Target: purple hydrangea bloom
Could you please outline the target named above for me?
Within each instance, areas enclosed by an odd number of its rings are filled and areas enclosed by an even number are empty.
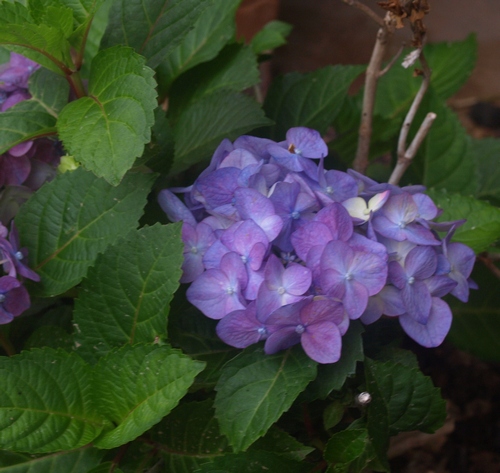
[[[340,303],[327,299],[309,299],[297,304],[291,304],[276,311],[267,319],[267,326],[270,334],[267,339],[265,345],[265,352],[271,354],[292,346],[300,342],[310,358],[319,363],[334,363],[340,358],[341,350],[341,337],[344,332],[339,327],[344,323],[344,309]]]
[[[15,316],[16,317],[29,308],[30,304],[29,294],[24,286],[22,286],[20,281],[10,276],[2,276],[0,279],[0,324],[5,324],[11,322]]]

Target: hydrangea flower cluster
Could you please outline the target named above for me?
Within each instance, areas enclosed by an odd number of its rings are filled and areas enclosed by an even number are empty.
[[[7,222],[14,216],[20,204],[26,200],[33,191],[39,188],[42,184],[55,176],[56,170],[61,154],[54,142],[46,138],[35,140],[29,140],[15,146],[0,156],[0,190],[4,188],[0,196],[0,221]],[[31,74],[40,67],[38,64],[16,53],[11,53],[9,63],[0,65],[0,112],[4,112],[20,102],[31,98],[28,88],[28,81]]]
[[[161,190],[158,201],[171,221],[183,221],[182,238],[185,245],[182,282],[191,283],[187,291],[187,299],[208,317],[218,320],[217,333],[227,344],[242,348],[265,339],[265,352],[271,354],[300,342],[310,358],[322,364],[339,361],[342,340],[351,320],[359,319],[367,325],[383,316],[397,317],[405,333],[425,347],[435,347],[441,343],[449,330],[452,318],[450,307],[440,298],[449,293],[466,302],[473,283],[469,279],[475,259],[474,253],[467,245],[449,242],[456,226],[463,222],[435,223],[439,211],[422,186],[401,187],[376,182],[353,171],[324,170],[323,159],[329,152],[318,131],[302,127],[289,129],[284,142],[241,135],[234,143],[224,140],[216,150],[209,165],[189,188]],[[438,231],[448,232],[444,238],[439,238]],[[184,193],[184,202],[174,194]]]
[[[29,279],[38,282],[40,279],[39,275],[27,266],[27,249],[20,248],[18,232],[13,222],[9,230],[0,223],[0,262],[4,275],[0,276],[0,324],[5,324],[10,322],[16,317],[30,307],[30,300],[28,292],[22,284],[24,279]]]

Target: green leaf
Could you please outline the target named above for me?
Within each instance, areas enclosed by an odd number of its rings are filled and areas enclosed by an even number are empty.
[[[478,200],[470,196],[465,196],[455,193],[448,193],[444,191],[428,190],[427,193],[443,212],[438,219],[438,221],[450,221],[462,219],[468,220],[456,229],[453,237],[453,241],[457,241],[465,244],[469,246],[477,253],[484,251],[492,244],[500,238],[500,209],[484,201]]]
[[[291,33],[293,26],[290,24],[279,20],[275,20],[266,24],[252,39],[250,45],[255,54],[261,54],[267,51],[272,50],[282,45],[286,44],[286,37]]]
[[[411,368],[400,363],[391,361],[381,362],[365,359],[365,372],[368,392],[372,393],[372,402],[368,406],[368,419],[378,421],[377,403],[383,404],[387,415],[383,421],[387,423],[389,435],[404,431],[418,430],[429,433],[436,431],[444,422],[446,416],[445,401],[441,398],[439,388],[434,387],[430,378],[423,375],[418,368]]]
[[[341,421],[345,413],[346,407],[341,401],[335,399],[335,401],[327,405],[323,412],[323,425],[326,431],[334,427]]]
[[[256,473],[262,473],[263,471],[276,472],[299,473],[306,473],[311,469],[309,464],[301,462],[296,462],[280,456],[275,453],[259,451],[251,451],[237,454],[228,454],[217,458],[210,463],[206,463],[194,472],[197,473],[231,473],[235,472]]]
[[[32,96],[30,100],[39,103],[48,113],[56,118],[68,101],[69,91],[69,84],[65,79],[43,68],[34,72],[29,81],[29,90]]]
[[[16,218],[22,245],[29,249],[30,266],[40,274],[42,284],[37,289],[43,296],[52,296],[62,293],[79,283],[100,252],[136,227],[154,176],[137,174],[126,176],[118,187],[113,187],[80,168],[73,172],[60,175],[53,181],[45,185],[22,206]]]
[[[174,151],[174,140],[172,128],[166,117],[166,112],[159,107],[155,111],[155,122],[152,129],[152,137],[151,142],[146,145],[143,156],[140,161],[144,160],[149,168],[161,174],[167,174],[171,167],[173,161]]]
[[[422,183],[429,188],[433,187],[446,189],[451,192],[459,192],[463,194],[475,193],[477,187],[475,161],[470,137],[466,133],[458,118],[445,104],[438,100],[431,100],[432,111],[436,113],[437,117],[428,134],[421,152],[424,158],[424,171]]]
[[[451,297],[448,301],[453,313],[453,323],[447,339],[459,348],[487,361],[500,362],[500,283],[497,277],[493,277],[489,269],[478,263],[475,268],[471,277],[478,285],[479,289],[470,292],[469,301],[465,304]]]
[[[181,74],[200,63],[213,59],[230,39],[234,37],[235,31],[235,23],[234,19],[236,10],[242,0],[218,0],[204,10],[198,20],[194,23],[193,28],[183,39],[180,43],[159,66],[157,71],[159,84],[166,88]]]
[[[268,431],[265,436],[258,439],[250,446],[249,451],[265,451],[277,454],[295,461],[303,461],[307,455],[314,451],[314,447],[309,447],[301,443],[289,434],[286,432],[276,427],[272,426]]]
[[[148,345],[128,346],[110,353],[99,361],[95,368],[93,383],[94,400],[100,412],[111,420],[116,426],[112,431],[106,432],[93,442],[96,447],[109,449],[122,445],[134,439],[156,424],[176,406],[194,380],[195,376],[203,369],[204,364],[193,360],[179,352],[166,346]]]
[[[256,56],[248,46],[234,43],[225,47],[214,60],[201,64],[184,74],[179,81],[174,82],[170,93],[169,110],[169,116],[176,116],[186,107],[187,103],[196,101],[222,90],[227,91],[242,91],[258,83],[260,76]]]
[[[25,343],[23,348],[26,349],[49,347],[55,349],[61,348],[68,352],[72,351],[74,347],[73,338],[64,328],[52,325],[46,325],[36,329]]]
[[[59,74],[64,75],[72,70],[73,64],[71,58],[69,44],[65,37],[64,32],[60,27],[55,27],[44,24],[36,24],[28,9],[18,2],[14,3],[2,2],[0,6],[0,45],[11,51],[17,52]]]
[[[347,464],[352,462],[364,453],[369,443],[368,433],[366,429],[347,429],[339,432],[333,435],[328,442],[325,448],[324,457],[327,462],[335,464]]]
[[[482,198],[489,198],[500,199],[500,169],[497,165],[500,152],[500,140],[493,138],[486,138],[484,139],[472,139],[472,155],[474,156],[478,175],[478,190],[475,196]]]
[[[76,301],[74,319],[78,329],[75,339],[80,348],[81,355],[94,360],[109,352],[112,348],[128,343],[153,342],[157,338],[162,339],[166,338],[166,325],[170,301],[179,285],[178,281],[182,273],[181,269],[183,245],[180,236],[181,226],[177,224],[163,226],[158,224],[129,233],[126,239],[111,247],[97,259],[95,266],[90,269],[87,278],[83,281],[80,296]]]
[[[258,103],[249,97],[238,93],[221,91],[205,97],[201,100],[192,104],[183,111],[174,127],[175,149],[175,156],[171,174],[175,174],[202,160],[210,157],[217,146],[224,138],[233,139],[258,127],[272,124],[265,116]]]
[[[343,386],[347,378],[355,374],[356,370],[357,362],[364,360],[362,334],[364,331],[363,326],[357,322],[351,322],[349,329],[342,338],[342,350],[340,360],[335,363],[318,366],[318,375],[314,381],[309,385],[305,394],[306,399],[311,400],[318,399],[325,399],[333,391],[339,391]]]
[[[147,58],[147,65],[155,69],[184,38],[194,25],[204,10],[211,2],[206,0],[122,0],[114,3],[111,9],[108,27],[102,41],[104,48],[116,45],[126,45],[134,48],[137,53]]]
[[[477,57],[477,42],[475,34],[471,34],[463,41],[427,44],[424,51],[430,67],[432,71],[431,78],[431,82],[433,89],[441,99],[446,100],[460,90],[470,76],[474,69]]]
[[[0,442],[4,449],[34,453],[39,453],[75,449],[87,444],[99,435],[106,422],[95,410],[91,402],[92,390],[90,379],[90,368],[77,355],[49,349],[38,349],[8,358],[0,358],[0,371],[3,382],[0,392]]]
[[[272,424],[279,419],[282,413],[288,410],[299,394],[316,375],[316,363],[309,359],[299,346],[275,355],[266,355],[260,347],[246,350],[225,365],[216,388],[217,394],[215,400],[216,415],[222,431],[228,438],[230,443],[235,451],[246,450],[255,440],[264,435]]]
[[[109,461],[111,462],[106,462],[88,471],[87,473],[123,473],[122,469],[116,468],[116,464],[117,463]]]
[[[177,407],[152,430],[152,439],[159,447],[169,472],[174,473],[195,471],[201,464],[226,452],[230,451],[228,445],[227,438],[220,433],[218,424],[215,418],[211,399],[201,402],[191,402],[182,404]]]
[[[4,451],[0,451],[0,470],[4,473],[56,473],[60,472],[83,473],[88,473],[89,469],[99,464],[104,453],[91,447],[83,447],[76,450],[60,452],[38,457],[31,455],[22,455]]]
[[[303,126],[315,129],[322,133],[331,125],[341,108],[352,81],[364,70],[364,66],[348,66],[336,65],[323,68],[307,74],[292,73],[274,81],[269,90],[264,105],[267,115],[277,123],[271,130],[270,137],[276,140],[283,140],[287,130],[292,127]]]
[[[88,169],[116,186],[133,164],[136,157],[142,155],[145,143],[149,142],[151,137],[151,128],[154,122],[154,110],[157,106],[153,71],[144,65],[144,59],[128,47],[117,46],[100,52],[93,60],[89,82],[89,95],[68,104],[61,112],[57,124],[60,137],[69,152]]]

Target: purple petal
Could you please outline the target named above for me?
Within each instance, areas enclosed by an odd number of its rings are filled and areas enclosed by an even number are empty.
[[[311,285],[312,277],[310,269],[298,264],[290,263],[282,275],[283,286],[288,294],[299,296],[304,294],[308,290]]]
[[[234,167],[239,169],[243,169],[248,166],[258,164],[259,161],[256,158],[252,153],[246,150],[242,149],[235,149],[228,154],[222,161],[219,166],[219,168],[230,167]]]
[[[399,317],[400,324],[406,333],[414,340],[422,346],[431,348],[439,346],[443,341],[450,329],[452,320],[452,314],[450,309],[445,302],[438,298],[433,298],[430,314],[426,324],[421,324],[416,321],[410,316],[406,314]]]
[[[333,239],[330,231],[326,225],[319,222],[312,221],[306,223],[291,234],[291,241],[294,249],[298,256],[304,261],[306,261],[309,250],[315,246],[325,247],[327,243]]]
[[[341,303],[333,300],[324,298],[325,299],[314,299],[308,304],[304,306],[300,312],[300,319],[304,325],[311,325],[323,320],[328,320],[338,325],[344,321],[344,309]]]
[[[267,331],[264,325],[256,319],[256,313],[255,304],[250,304],[246,309],[234,311],[228,314],[220,320],[216,328],[217,335],[226,343],[237,348],[245,348],[250,345],[258,342],[267,336]]]
[[[296,127],[288,130],[286,135],[288,146],[293,145],[296,153],[308,158],[321,158],[326,157],[328,153],[328,149],[320,134],[315,130],[303,127]]]
[[[356,280],[352,280],[345,283],[345,293],[342,299],[345,309],[348,314],[350,319],[357,319],[362,315],[366,308],[368,301],[369,292],[365,286]]]
[[[407,314],[412,317],[418,322],[422,324],[427,322],[431,308],[432,299],[428,288],[425,283],[416,280],[411,284],[407,284],[401,291],[401,295]]]
[[[417,206],[419,218],[427,220],[431,220],[435,218],[438,214],[438,209],[430,197],[425,194],[417,193],[412,195],[413,199]]]
[[[434,297],[443,297],[453,291],[457,285],[457,281],[445,275],[437,275],[423,281],[427,286],[431,295]]]
[[[277,330],[270,335],[266,340],[264,350],[266,354],[273,354],[277,352],[288,348],[300,342],[301,337],[296,331],[294,326],[286,326]]]
[[[241,172],[239,169],[232,167],[219,169],[197,180],[196,184],[196,188],[208,208],[215,208],[223,205],[232,203],[235,190],[239,187],[238,180]]]
[[[348,212],[341,204],[334,202],[317,213],[314,220],[325,224],[329,229],[334,240],[338,240],[347,241],[353,233],[353,226],[351,218]]]
[[[272,140],[250,136],[244,135],[237,138],[234,142],[234,148],[242,148],[251,152],[255,155],[262,159],[269,159],[269,154],[267,151],[267,146],[271,144],[276,144]]]
[[[30,300],[28,292],[25,287],[21,285],[12,289],[6,294],[6,298],[2,305],[4,310],[9,313],[16,317],[22,313],[30,307]]]
[[[307,327],[305,332],[301,335],[301,343],[304,350],[309,357],[316,362],[324,364],[329,363],[333,363],[339,360],[341,353],[341,345],[342,347],[341,335],[338,326],[333,322],[326,320],[319,322]]]
[[[405,271],[410,278],[412,276],[418,279],[425,279],[432,276],[436,272],[437,266],[437,256],[435,251],[432,247],[426,246],[420,246],[411,250],[406,257],[405,262]]]
[[[159,192],[158,201],[162,209],[166,214],[170,221],[175,222],[179,221],[183,221],[189,224],[193,227],[197,226],[196,225],[196,221],[192,213],[178,197],[174,195],[171,191],[165,189]]]

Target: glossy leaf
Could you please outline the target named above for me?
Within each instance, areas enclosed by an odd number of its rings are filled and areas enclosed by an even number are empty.
[[[258,127],[272,124],[265,116],[258,103],[243,94],[222,91],[207,96],[186,108],[179,118],[174,127],[175,148],[175,156],[171,174],[175,174],[204,159],[208,159],[223,138],[233,139]]]
[[[194,378],[203,369],[204,364],[193,360],[179,352],[166,346],[150,345],[129,345],[112,352],[100,360],[94,369],[93,380],[93,389],[94,401],[100,413],[110,419],[116,427],[102,435],[93,442],[96,447],[109,449],[122,445],[134,439],[156,424],[172,410],[186,393]]]
[[[96,412],[91,399],[92,393],[90,368],[77,355],[49,349],[38,349],[13,357],[0,359],[0,370],[3,381],[0,394],[0,442],[3,448],[22,452],[39,453],[75,449],[87,444],[98,436],[106,424],[104,418]]]
[[[132,47],[139,54],[147,58],[147,65],[155,69],[183,39],[193,27],[205,8],[212,2],[208,0],[121,0],[113,3],[110,13],[110,20],[102,42],[104,48],[116,45],[126,45]]]
[[[53,181],[45,185],[26,203],[22,207],[16,218],[16,224],[19,230],[22,245],[29,249],[30,266],[41,275],[41,285],[37,286],[40,293],[47,297],[59,294],[78,284],[85,275],[89,266],[93,264],[98,254],[125,234],[136,227],[152,182],[152,176],[138,174],[126,176],[118,187],[114,187],[80,168],[73,172],[60,175]]]
[[[158,224],[129,233],[126,239],[111,247],[97,259],[95,266],[90,269],[87,277],[82,284],[81,291],[75,307],[74,320],[78,327],[76,342],[80,347],[79,354],[95,361],[113,348],[128,343],[153,342],[157,339],[166,339],[166,325],[170,301],[179,285],[181,270],[183,245],[180,236],[180,224],[162,226]]]
[[[316,363],[309,359],[299,346],[272,356],[264,354],[261,348],[252,348],[246,350],[225,365],[216,388],[217,393],[215,401],[216,415],[222,431],[228,438],[230,443],[235,451],[246,450],[255,440],[264,435],[272,424],[289,408],[300,393],[316,375]]]
[[[292,73],[275,80],[268,91],[264,105],[267,115],[277,123],[270,131],[270,138],[277,140],[283,140],[287,130],[292,127],[303,126],[315,129],[322,133],[331,125],[339,112],[352,82],[363,70],[364,66],[329,66],[307,74]]]
[[[128,47],[117,46],[100,52],[93,60],[90,75],[88,97],[84,97],[70,103],[62,110],[57,123],[59,135],[64,145],[71,154],[88,169],[112,184],[117,185],[138,156],[142,155],[145,143],[149,142],[151,137],[151,128],[154,123],[154,110],[157,105],[153,71],[144,65],[144,59]]]
[[[443,212],[437,221],[450,221],[463,219],[467,220],[464,224],[458,227],[454,233],[453,240],[463,243],[469,246],[477,253],[484,251],[492,244],[500,238],[500,209],[484,201],[479,200],[469,196],[459,195],[461,194],[430,190],[426,192],[433,199],[437,206],[443,210]]]

